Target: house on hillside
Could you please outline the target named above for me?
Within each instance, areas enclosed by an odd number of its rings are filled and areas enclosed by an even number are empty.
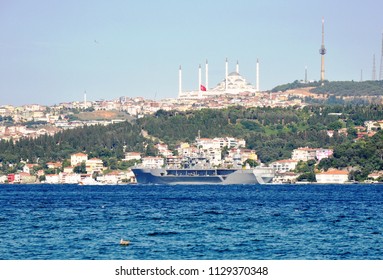
[[[164,158],[160,157],[149,157],[151,156],[142,158],[142,164],[144,167],[151,168],[159,168],[163,166],[164,164]]]
[[[73,167],[77,165],[83,163],[81,162],[86,162],[88,159],[88,155],[83,153],[75,153],[77,154],[72,154],[71,157],[71,166],[73,166]]]
[[[291,159],[285,159],[283,160],[279,160],[272,163],[271,162],[271,167],[273,167],[276,171],[281,172],[281,173],[290,171],[295,169],[299,161]]]
[[[317,149],[305,147],[299,147],[301,148],[294,149],[292,153],[292,159],[298,161],[302,160],[303,161],[315,160],[316,156],[316,153]]]
[[[58,169],[62,168],[62,162],[47,162],[47,164],[46,164],[48,168],[53,169]]]
[[[101,159],[95,158],[91,158],[93,159],[86,160],[86,170],[88,174],[92,174],[96,172],[101,173],[104,169],[103,161]]]
[[[319,161],[323,160],[322,159],[331,157],[333,154],[333,149],[317,149],[316,152],[316,159]]]
[[[33,169],[33,167],[38,166],[37,164],[25,164],[23,168],[23,172],[30,174],[32,173]]]
[[[138,152],[126,152],[125,154],[125,158],[121,160],[125,161],[136,160],[140,160],[141,158],[141,154]]]

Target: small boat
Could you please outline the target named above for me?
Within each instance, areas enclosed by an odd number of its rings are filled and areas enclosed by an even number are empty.
[[[130,241],[128,240],[121,239],[120,241],[120,245],[125,246],[129,245],[130,243]]]

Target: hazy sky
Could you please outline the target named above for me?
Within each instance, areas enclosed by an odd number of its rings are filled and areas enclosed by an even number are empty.
[[[112,99],[124,96],[162,99],[178,95],[178,67],[183,66],[183,90],[193,90],[198,88],[198,65],[209,61],[209,87],[214,86],[225,78],[225,57],[229,59],[229,71],[235,71],[235,62],[239,60],[241,74],[251,83],[255,83],[256,59],[260,60],[260,90],[268,90],[277,85],[302,79],[307,65],[309,80],[318,80],[320,75],[321,18],[325,17],[326,80],[360,80],[362,69],[364,81],[372,78],[372,54],[376,53],[376,72],[379,77],[383,22],[383,2],[375,0],[348,1],[344,0],[323,0],[319,1],[303,0],[162,0],[107,0],[103,1],[89,0],[0,0],[0,104],[20,105],[33,103],[51,105],[69,101],[83,100],[83,95],[86,90],[88,100]]]

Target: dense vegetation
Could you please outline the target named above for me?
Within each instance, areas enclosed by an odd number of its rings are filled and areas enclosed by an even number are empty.
[[[333,95],[338,97],[353,96],[351,97],[372,96],[383,96],[383,80],[378,81],[365,81],[361,82],[347,81],[334,81],[330,82],[325,80],[323,84],[320,82],[303,83],[298,81],[291,83],[280,85],[276,87],[271,90],[273,92],[283,91],[300,88],[314,87],[309,91],[318,94],[326,94]]]
[[[318,168],[327,170],[328,168],[333,167],[338,168],[353,167],[351,174],[351,179],[358,181],[366,179],[371,172],[375,170],[383,170],[383,131],[380,131],[371,138],[366,138],[350,143],[350,142],[337,145],[332,158],[324,159],[319,163]]]
[[[22,161],[45,163],[49,161],[69,159],[71,154],[77,152],[87,152],[90,158],[95,157],[103,159],[106,166],[117,168],[118,163],[124,156],[122,151],[137,151],[147,155],[156,155],[154,144],[159,141],[166,142],[173,150],[177,144],[184,141],[192,143],[199,133],[203,137],[222,137],[229,136],[246,139],[247,148],[255,149],[262,162],[267,163],[280,159],[289,158],[293,149],[303,146],[329,148],[334,148],[334,158],[320,163],[320,168],[354,166],[355,170],[353,175],[365,177],[368,172],[383,169],[383,133],[379,133],[373,137],[355,142],[356,132],[355,126],[362,125],[367,120],[383,120],[383,105],[350,106],[308,106],[302,109],[294,108],[247,108],[235,107],[219,110],[207,109],[183,112],[173,111],[168,112],[161,110],[154,115],[139,119],[133,124],[128,122],[105,126],[93,126],[63,131],[53,136],[43,136],[36,139],[24,139],[16,142],[10,141],[0,141],[0,161],[4,167]],[[347,129],[348,136],[336,132],[341,128]],[[334,137],[327,136],[327,130],[335,130]],[[148,137],[143,137],[144,133],[148,133]],[[302,166],[302,170],[308,167]]]
[[[304,83],[297,80],[294,81],[294,82],[276,86],[270,91],[273,92],[285,91],[300,88],[313,87],[317,87],[321,86],[321,83],[316,81],[317,82]],[[328,81],[325,81],[325,83],[328,83]]]
[[[341,81],[327,82],[322,85],[324,86],[318,86],[310,91],[314,93],[325,94],[333,94],[337,96],[383,96],[383,80],[379,81],[366,81],[362,82],[346,81]]]
[[[124,146],[127,151],[136,151],[143,152],[153,146],[150,142],[141,135],[139,127],[126,122],[107,126],[89,126],[60,132],[52,136],[45,135],[34,139],[23,139],[17,142],[4,140],[0,141],[0,161],[4,167],[9,163],[13,164],[18,163],[22,160],[34,163],[38,162],[41,163],[60,160],[69,159],[71,154],[79,152],[88,152],[89,158],[96,157],[103,159],[108,165],[109,161],[112,165],[115,161],[124,157],[123,152]]]

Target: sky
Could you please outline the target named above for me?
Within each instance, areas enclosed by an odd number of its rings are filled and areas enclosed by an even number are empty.
[[[304,79],[306,66],[309,80],[318,80],[320,76],[321,19],[325,19],[325,46],[327,50],[325,57],[325,78],[331,81],[360,81],[362,72],[364,81],[372,78],[373,55],[376,54],[376,73],[379,78],[383,25],[383,2],[374,0],[352,1],[348,0],[323,0],[319,1],[299,0],[192,0],[107,0],[103,1],[89,0],[0,0],[0,105],[12,105],[16,106],[28,104],[55,105],[62,102],[83,101],[85,91],[89,101],[116,99],[123,96],[153,99],[176,98],[178,93],[178,68],[182,65],[182,86],[184,90],[198,90],[198,65],[202,65],[203,81],[205,61],[209,60],[209,87],[213,87],[225,78],[225,58],[229,60],[229,72],[234,71],[238,59],[241,75],[254,85],[256,78],[256,59],[260,61],[260,90],[268,90],[278,85]]]

